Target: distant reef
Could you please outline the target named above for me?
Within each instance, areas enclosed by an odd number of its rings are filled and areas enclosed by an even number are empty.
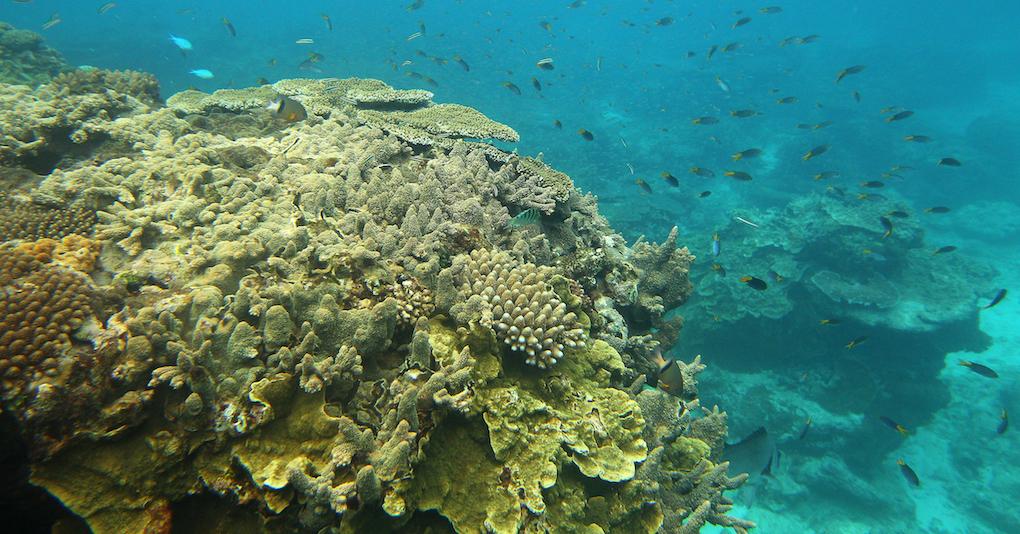
[[[16,429],[21,444],[5,442],[5,458],[21,456],[31,484],[44,488],[72,512],[60,526],[81,521],[95,533],[194,531],[253,532],[696,532],[708,522],[745,532],[753,523],[727,515],[733,505],[722,492],[740,486],[746,476],[728,474],[719,457],[726,431],[726,413],[698,406],[699,359],[680,364],[684,384],[671,395],[656,388],[656,355],[668,352],[679,336],[681,319],[666,313],[683,304],[693,289],[687,275],[694,258],[672,233],[663,243],[628,246],[566,175],[537,159],[506,152],[483,140],[517,141],[515,130],[465,106],[432,103],[431,92],[397,90],[379,81],[355,79],[285,80],[261,87],[205,93],[186,91],[161,102],[156,78],[144,73],[65,69],[62,61],[29,34],[3,26],[4,82],[0,87],[0,392],[6,425]],[[277,119],[263,107],[280,94],[302,104],[309,114],[299,123]],[[35,58],[51,57],[52,67],[8,66],[14,33]],[[48,523],[20,507],[25,520]]]

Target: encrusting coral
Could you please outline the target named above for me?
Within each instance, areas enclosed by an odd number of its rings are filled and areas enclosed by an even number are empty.
[[[39,448],[32,478],[85,520],[94,532],[167,531],[175,503],[187,495],[215,494],[285,531],[398,531],[426,519],[445,532],[657,531],[666,516],[727,522],[724,491],[740,481],[718,478],[712,445],[721,427],[687,424],[681,433],[650,426],[640,395],[625,387],[654,364],[647,358],[672,344],[663,315],[691,292],[686,280],[690,256],[671,238],[662,249],[645,244],[632,252],[564,173],[467,138],[517,139],[512,130],[462,106],[430,104],[431,94],[399,91],[374,80],[283,80],[271,86],[206,95],[187,90],[159,106],[147,78],[100,73],[55,82],[27,108],[15,100],[27,90],[0,86],[0,120],[25,119],[0,155],[18,165],[47,171],[30,195],[40,205],[86,205],[99,216],[93,237],[49,235],[0,249],[5,267],[3,298],[32,289],[25,280],[46,272],[58,300],[71,291],[100,296],[87,314],[80,296],[48,350],[73,344],[69,376],[80,378],[53,399],[75,398],[70,427],[58,431],[31,422],[46,388],[26,394],[27,383],[49,376],[47,360],[29,377],[24,361],[6,357],[5,408],[20,410],[21,433]],[[309,119],[292,125],[273,120],[261,107],[276,94],[291,95],[309,107]],[[66,152],[47,136],[73,131],[71,143],[88,138],[88,150]],[[533,225],[509,225],[512,216],[534,207],[543,214]],[[711,502],[708,510],[668,499],[664,490]],[[53,123],[49,111],[83,104],[82,113]],[[43,169],[38,157],[47,150],[61,151],[57,169]],[[669,449],[656,435],[660,430],[678,436]],[[217,130],[236,121],[247,134]],[[4,354],[23,354],[22,345],[7,345]],[[644,469],[653,460],[664,467],[654,473]],[[402,135],[411,130],[427,144]]]

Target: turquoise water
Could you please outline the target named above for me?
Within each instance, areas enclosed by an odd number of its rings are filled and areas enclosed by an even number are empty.
[[[734,497],[743,516],[758,521],[760,532],[1018,532],[1020,517],[1011,497],[1020,493],[1015,429],[997,434],[1000,410],[1020,413],[1016,392],[1019,306],[1012,295],[990,310],[976,312],[1000,288],[1019,288],[1020,172],[1020,45],[1015,26],[1020,4],[1009,2],[781,2],[782,12],[763,15],[759,3],[733,2],[554,2],[458,2],[429,0],[413,11],[405,3],[321,2],[122,2],[100,15],[98,2],[38,1],[0,6],[0,20],[38,31],[73,64],[153,72],[166,96],[190,87],[206,91],[295,77],[371,77],[399,88],[421,88],[436,92],[436,101],[468,104],[521,133],[520,153],[538,154],[600,199],[601,212],[629,239],[663,239],[673,225],[698,259],[693,272],[696,293],[680,312],[688,323],[674,354],[686,360],[699,352],[710,365],[703,378],[704,405],[718,404],[730,413],[731,442],[763,425],[776,436],[784,458],[772,477],[756,477]],[[815,226],[822,209],[791,204],[807,198],[826,198],[855,214],[885,202],[907,213],[912,242],[882,240],[877,211],[864,216],[873,226],[873,241],[847,243]],[[807,293],[818,271],[881,273],[888,283],[874,290],[898,301],[872,316]],[[924,278],[929,273],[953,277],[963,305],[975,311],[944,318],[933,295],[946,281]],[[932,251],[948,244],[959,249],[932,257],[951,265],[902,273],[902,248]],[[989,380],[956,364],[962,358],[994,367],[1000,378]],[[770,282],[769,296],[758,295],[736,280],[749,274]],[[794,254],[767,256],[795,232],[804,246]],[[916,470],[922,485],[910,486],[895,463],[902,457]],[[183,54],[169,40],[170,33],[190,40],[194,49]],[[733,162],[731,154],[754,147],[762,152],[755,158]],[[905,436],[881,424],[884,415],[909,428]],[[814,43],[781,45],[785,38],[818,35]],[[746,182],[722,176],[725,170],[748,172],[754,179]],[[866,67],[836,83],[837,72],[854,64]],[[57,10],[62,22],[45,31],[38,29]],[[827,144],[827,152],[804,162],[806,151]],[[711,234],[719,233],[722,253],[712,257]],[[692,165],[713,170],[712,179],[690,173]],[[906,142],[905,135],[929,135],[930,143]],[[915,112],[904,120],[885,120],[901,109]],[[556,68],[542,71],[535,63],[548,56]],[[935,205],[952,208],[942,216],[923,211]],[[716,117],[718,124],[692,125],[701,116]],[[869,339],[851,350],[843,345],[862,335]],[[214,73],[210,80],[188,74],[200,68]],[[961,161],[960,167],[936,164],[947,156]],[[678,177],[676,188],[659,176],[665,171]],[[745,108],[757,113],[745,119],[729,115]],[[311,51],[324,58],[301,69]],[[738,216],[761,226],[760,233],[733,218]],[[710,269],[713,262],[728,268],[725,278]],[[650,184],[651,194],[634,185],[639,177]],[[840,176],[816,181],[814,175],[831,171]],[[825,318],[840,318],[839,326],[818,325]],[[435,80],[432,84],[407,75],[411,71]],[[233,37],[221,21],[225,16],[237,31]],[[737,42],[736,50],[707,52]],[[766,276],[771,267],[786,281]],[[812,427],[800,437],[806,417]]]

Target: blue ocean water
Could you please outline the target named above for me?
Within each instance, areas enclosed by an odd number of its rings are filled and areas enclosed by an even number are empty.
[[[407,2],[121,1],[100,15],[100,2],[39,1],[1,4],[0,21],[39,31],[74,64],[153,72],[166,96],[190,87],[206,91],[295,77],[370,77],[400,88],[428,88],[439,102],[462,102],[519,131],[518,152],[542,156],[600,199],[601,212],[629,239],[663,239],[674,225],[699,259],[695,267],[696,294],[681,312],[688,324],[674,355],[686,359],[699,352],[710,366],[703,381],[704,405],[718,404],[729,412],[732,441],[762,425],[776,436],[784,459],[772,477],[757,477],[734,497],[744,516],[757,521],[761,532],[1020,532],[1020,473],[1015,430],[997,434],[1001,410],[1020,412],[1017,394],[1020,305],[1008,297],[1000,306],[945,324],[887,324],[885,320],[843,319],[838,335],[817,325],[840,307],[765,312],[771,304],[737,282],[739,276],[757,275],[798,304],[796,283],[808,284],[812,273],[858,261],[820,252],[836,243],[810,241],[816,211],[790,207],[799,199],[839,196],[851,210],[878,194],[908,213],[924,235],[917,248],[959,247],[950,256],[967,260],[954,274],[984,300],[968,302],[975,310],[1000,288],[1020,288],[1015,267],[1020,259],[1020,40],[1015,32],[1020,3],[1003,1],[939,2],[869,0],[854,2],[781,1],[778,13],[762,13],[766,3],[730,1],[426,1],[414,10]],[[720,282],[710,265],[737,265],[787,238],[779,232],[753,234],[734,217],[804,234],[812,271],[787,273],[788,285],[764,272],[730,272],[723,280],[742,290],[736,303],[701,290]],[[943,287],[919,270],[904,288],[895,282],[877,290],[924,307],[927,288]],[[884,251],[877,217],[870,217],[877,238],[857,248],[870,262],[882,262],[895,251]],[[999,378],[990,380],[956,364],[960,359],[979,361],[997,370]],[[912,465],[922,484],[915,488],[900,474],[899,457]],[[189,39],[194,49],[183,53],[169,40],[171,34]],[[882,424],[881,415],[907,426],[905,436]],[[746,183],[723,176],[726,169],[752,175]],[[758,148],[759,156],[733,161],[733,153]],[[712,258],[711,234],[719,232],[722,252]],[[856,64],[865,68],[836,82],[839,71]],[[935,205],[952,208],[943,218],[924,213]],[[39,29],[56,11],[62,22],[46,30]],[[804,161],[805,153],[820,145],[827,152]],[[214,73],[210,80],[188,74],[200,68]],[[907,142],[906,135],[930,136],[929,143]],[[714,177],[697,176],[690,167],[712,169]],[[552,71],[535,66],[543,57],[553,59]],[[846,350],[844,344],[862,335],[868,341]],[[718,118],[717,124],[696,125],[692,118]],[[302,68],[311,51],[324,58]],[[938,165],[942,158],[956,158],[962,166]],[[914,114],[902,120],[887,120],[905,109]],[[730,114],[738,109],[755,112],[745,119]],[[662,178],[664,171],[679,179],[675,187]],[[715,305],[744,311],[726,316]],[[839,172],[839,177],[813,179],[822,172]],[[638,178],[650,184],[650,193],[634,184]]]

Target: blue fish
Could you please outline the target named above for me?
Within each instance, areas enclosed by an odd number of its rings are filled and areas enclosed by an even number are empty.
[[[169,40],[175,44],[178,48],[185,51],[189,51],[193,49],[192,43],[187,39],[170,34]]]
[[[719,237],[717,233],[714,233],[712,237],[712,252],[713,256],[719,256],[721,252],[721,247]]]
[[[211,79],[215,76],[210,70],[206,69],[198,69],[189,71],[189,73],[199,78],[204,79]]]

